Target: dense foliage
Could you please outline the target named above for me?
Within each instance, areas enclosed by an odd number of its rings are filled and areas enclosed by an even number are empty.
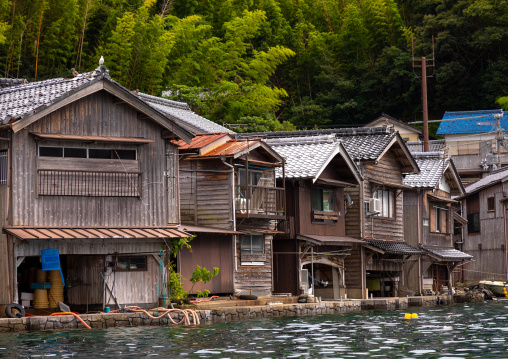
[[[497,108],[496,99],[508,95],[508,2],[503,0],[105,0],[0,0],[0,69],[4,77],[23,77],[30,80],[72,75],[71,67],[80,72],[93,70],[102,54],[113,78],[127,87],[156,95],[166,94],[172,98],[190,103],[195,111],[217,122],[230,124],[240,131],[255,131],[352,125],[368,122],[384,112],[403,120],[421,119],[420,69],[412,69],[412,38],[416,57],[432,57],[432,35],[435,39],[436,68],[429,80],[429,109],[432,117],[439,117],[447,110],[465,110]]]

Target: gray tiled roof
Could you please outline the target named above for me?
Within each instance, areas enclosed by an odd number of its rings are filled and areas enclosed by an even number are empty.
[[[478,181],[473,183],[465,188],[466,193],[463,197],[481,190],[482,189],[490,186],[494,184],[502,181],[508,177],[508,167],[502,167],[491,174]]]
[[[412,154],[420,169],[420,174],[407,174],[403,181],[403,184],[413,187],[420,188],[434,188],[439,182],[450,163],[450,157],[445,158],[443,152],[413,152]]]
[[[48,107],[55,101],[88,83],[96,82],[105,77],[109,78],[108,72],[101,72],[99,67],[95,71],[84,73],[72,78],[67,79],[63,78],[57,78],[12,86],[0,89],[0,123],[7,124],[12,118],[18,119],[29,114],[42,107]]]
[[[423,152],[424,150],[424,145],[423,141],[409,141],[405,143],[407,144],[406,145],[411,152]],[[429,152],[434,152],[442,150],[446,145],[445,140],[430,140],[429,143]]]
[[[283,138],[267,139],[266,143],[272,147],[275,151],[285,158],[286,162],[285,169],[285,174],[286,178],[317,178],[320,172],[332,155],[338,151],[339,143],[333,135],[323,135],[321,136],[315,136],[291,138]],[[282,173],[281,169],[277,169],[277,177],[282,178]]]
[[[451,247],[439,247],[420,245],[422,249],[436,256],[440,257],[444,260],[456,260],[471,259],[473,256],[469,254],[462,252]]]
[[[237,134],[237,137],[266,138],[266,139],[273,138],[290,137],[294,138],[303,137],[329,135],[335,135],[342,143],[353,160],[368,160],[377,159],[385,149],[398,134],[391,129],[384,127],[362,127],[360,128],[348,128],[334,129],[314,130],[292,131],[270,132],[247,133]]]
[[[408,244],[407,242],[403,241],[376,240],[370,239],[365,239],[369,244],[383,250],[388,253],[396,254],[415,255],[424,254],[425,252],[419,249]]]
[[[187,104],[141,93],[137,96],[154,108],[182,122],[182,125],[195,134],[200,133],[229,133],[233,134],[234,132],[227,128],[194,113]]]

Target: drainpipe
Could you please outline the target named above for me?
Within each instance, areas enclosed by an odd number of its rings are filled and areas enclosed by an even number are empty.
[[[423,223],[423,218],[421,210],[421,202],[423,199],[423,192],[419,189],[417,189],[417,218],[418,218],[417,222],[418,244],[422,244],[423,228],[422,221]],[[418,259],[418,289],[420,294],[422,294],[423,285],[422,280],[422,263],[421,258],[421,254]]]
[[[7,162],[8,160],[7,167],[7,179],[5,217],[4,225],[9,225],[9,216],[10,196],[10,192],[12,172],[11,168],[12,162],[12,132],[9,132],[10,141],[8,145]],[[5,245],[5,249],[6,261],[5,259],[6,267],[6,274],[7,288],[9,301],[12,301],[10,284],[9,255],[8,236],[6,236]]]
[[[508,282],[508,249],[507,247],[508,243],[507,232],[506,213],[507,210],[506,205],[506,200],[503,204],[504,210],[504,217],[503,215],[504,223],[504,240],[505,268],[506,279]]]
[[[233,165],[226,162],[226,156],[221,156],[220,158],[223,164],[230,168],[231,177],[232,199],[232,219],[233,231],[236,231],[236,217],[235,194],[235,186],[234,169]],[[237,270],[237,249],[236,245],[237,239],[237,235],[235,234],[231,237],[233,237],[233,254],[234,272],[238,271]],[[234,285],[234,278],[233,280],[233,287]]]

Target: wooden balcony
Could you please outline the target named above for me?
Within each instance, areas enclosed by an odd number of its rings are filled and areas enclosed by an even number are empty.
[[[97,171],[57,170],[46,169],[42,170],[38,170],[37,189],[38,196],[68,196],[123,197],[140,197],[142,180],[141,176],[142,172],[127,172]]]
[[[235,203],[236,215],[237,218],[244,218],[279,219],[285,219],[285,189],[280,187],[253,185],[237,185],[235,193],[236,193]]]

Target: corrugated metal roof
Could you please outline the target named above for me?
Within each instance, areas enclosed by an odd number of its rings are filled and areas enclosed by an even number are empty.
[[[368,239],[364,240],[374,247],[381,249],[387,253],[397,254],[414,255],[424,254],[425,252],[422,250],[412,246],[407,243],[408,242],[402,241],[378,240]]]
[[[473,256],[455,249],[452,247],[439,247],[420,245],[421,248],[430,254],[431,254],[446,261],[461,260],[469,259],[473,258]]]
[[[409,174],[404,178],[403,183],[406,185],[417,188],[432,188],[436,187],[447,168],[450,162],[450,157],[444,157],[444,154],[440,152],[416,152],[412,154],[420,169],[420,174]]]
[[[195,134],[200,133],[235,133],[227,128],[205,118],[193,112],[187,104],[141,93],[137,96],[154,108],[162,112],[183,122],[187,125],[187,129]]]
[[[504,114],[500,121],[501,128],[508,129],[508,117],[506,113],[504,113],[502,109],[497,109],[495,110],[461,111],[449,111],[445,112],[437,132],[438,135],[457,134],[478,133],[493,132],[496,128],[496,119],[494,118],[494,114]],[[480,125],[481,122],[492,122],[492,125]],[[471,117],[478,117],[476,118],[469,118]],[[466,119],[460,119],[462,118],[468,118]]]
[[[233,140],[233,139],[220,146],[206,153],[203,153],[202,156],[206,157],[215,156],[219,156],[223,155],[227,156],[236,154],[245,150],[260,142],[260,140]]]
[[[311,235],[298,235],[297,238],[303,240],[309,241],[317,244],[324,245],[334,245],[355,244],[365,244],[365,241],[359,239],[348,237],[333,236]]]
[[[194,137],[189,144],[182,140],[172,142],[178,146],[180,150],[185,150],[200,149],[211,144],[221,138],[225,137],[232,138],[228,134],[224,133],[213,133],[209,134],[199,134]]]
[[[175,226],[151,227],[48,227],[4,226],[4,231],[17,237],[23,239],[107,239],[130,238],[142,239],[153,238],[183,238],[193,236]]]
[[[207,233],[226,234],[243,234],[243,232],[235,231],[226,229],[218,228],[207,227],[181,224],[183,225],[178,226],[178,229],[186,232],[199,233]]]
[[[110,137],[98,136],[76,135],[65,135],[61,134],[41,133],[36,133],[32,132],[31,134],[39,138],[46,139],[61,140],[82,141],[86,142],[90,141],[97,142],[110,142],[133,143],[152,143],[156,141],[144,138],[134,137]],[[182,139],[181,142],[185,143]]]

